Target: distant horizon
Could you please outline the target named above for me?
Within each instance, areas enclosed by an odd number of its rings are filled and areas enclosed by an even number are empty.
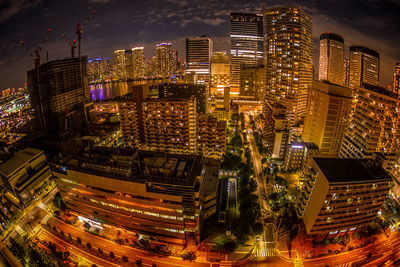
[[[143,46],[146,58],[154,55],[156,43],[171,42],[173,50],[177,50],[180,59],[185,60],[185,41],[187,37],[206,35],[210,36],[214,43],[214,51],[225,51],[229,56],[229,12],[238,12],[262,14],[266,8],[274,6],[301,6],[312,16],[313,22],[314,53],[313,59],[315,70],[318,70],[319,48],[319,37],[321,33],[332,32],[340,35],[344,38],[345,48],[345,58],[348,58],[349,46],[361,45],[377,51],[380,55],[380,86],[392,85],[395,64],[400,61],[400,51],[397,47],[400,42],[398,13],[400,15],[400,5],[397,1],[386,0],[382,1],[372,0],[367,2],[347,1],[339,6],[333,1],[309,1],[299,2],[289,1],[264,3],[233,1],[205,1],[198,3],[184,0],[180,1],[173,0],[139,1],[128,3],[118,0],[82,0],[50,2],[44,1],[33,2],[25,0],[4,4],[0,13],[0,30],[1,34],[0,57],[0,90],[21,87],[26,81],[26,72],[33,67],[32,59],[24,50],[17,47],[18,40],[24,40],[30,48],[39,45],[48,27],[52,29],[48,43],[42,53],[42,61],[45,57],[45,51],[49,51],[49,60],[71,56],[69,44],[60,37],[62,33],[71,39],[75,39],[75,22],[84,20],[93,8],[97,12],[89,22],[84,29],[82,39],[82,53],[90,58],[105,57],[112,59],[114,50]]]

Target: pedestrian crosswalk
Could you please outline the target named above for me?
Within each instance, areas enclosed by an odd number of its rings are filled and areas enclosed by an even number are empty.
[[[352,263],[346,263],[344,264],[343,264],[335,266],[336,267],[351,267],[352,265]]]
[[[272,257],[277,256],[276,250],[273,248],[269,248],[263,249],[265,248],[261,248],[257,249],[257,255],[255,256],[260,257]]]
[[[299,260],[294,260],[294,267],[303,267],[304,265],[303,266],[303,261]]]

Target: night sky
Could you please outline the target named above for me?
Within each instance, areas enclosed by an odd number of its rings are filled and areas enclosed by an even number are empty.
[[[301,6],[309,12],[313,19],[314,47],[314,66],[318,67],[319,34],[323,32],[330,31],[343,35],[346,47],[345,57],[348,58],[348,45],[363,45],[378,51],[381,57],[380,86],[393,83],[394,64],[400,60],[400,0],[383,0],[341,1],[337,0],[281,1],[191,0],[147,0],[41,0],[32,1],[18,0],[0,0],[0,90],[10,87],[19,87],[26,81],[26,70],[33,68],[33,61],[27,52],[16,45],[22,38],[27,45],[33,49],[40,43],[48,28],[52,29],[47,47],[50,60],[71,55],[69,45],[60,36],[64,33],[71,39],[75,39],[75,23],[84,20],[94,8],[96,12],[94,18],[88,22],[83,34],[82,53],[91,57],[111,57],[115,49],[128,49],[134,46],[145,46],[145,57],[154,55],[156,42],[171,41],[175,50],[179,50],[179,57],[185,59],[184,42],[186,37],[207,34],[214,40],[214,51],[229,51],[229,11],[255,12],[261,13],[266,7],[288,5]],[[42,52],[42,63],[45,58]]]

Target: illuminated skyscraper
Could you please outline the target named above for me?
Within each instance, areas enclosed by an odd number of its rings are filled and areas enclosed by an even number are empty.
[[[117,50],[114,52],[115,58],[115,64],[114,68],[115,78],[120,79],[124,79],[132,77],[132,51],[130,50]]]
[[[354,88],[362,85],[362,83],[366,83],[377,86],[379,83],[379,53],[375,51],[365,47],[359,46],[350,46],[350,68],[349,87]]]
[[[246,65],[255,66],[263,63],[263,25],[262,14],[232,13],[230,15],[230,36],[231,44],[230,42],[231,54],[231,92],[236,94],[239,92],[240,78],[240,72],[241,66]]]
[[[132,78],[137,79],[143,78],[144,76],[145,71],[144,58],[144,48],[142,47],[136,47],[132,48]]]
[[[267,101],[279,102],[286,105],[287,100],[293,99],[293,104],[290,108],[294,115],[294,124],[297,124],[305,115],[308,89],[312,86],[312,54],[313,50],[312,29],[312,22],[311,17],[307,12],[300,8],[292,7],[278,7],[267,9],[264,14],[264,52],[267,83],[266,90]]]
[[[388,91],[384,88],[363,83],[363,87],[355,87],[353,93],[353,103],[350,124],[346,131],[344,140],[340,152],[340,157],[357,158],[372,157],[373,152],[378,152],[384,154],[385,156],[396,155],[400,154],[400,101],[394,93]]]
[[[394,77],[393,92],[394,93],[399,97],[400,83],[400,62],[396,64],[396,68],[395,70]]]
[[[88,59],[87,69],[88,73],[89,81],[95,81],[108,79],[112,78],[112,66],[110,61],[109,58],[97,58],[95,59]]]
[[[170,43],[161,43],[156,46],[156,72],[159,77],[170,77],[174,72],[174,67],[176,67],[176,63],[173,62],[177,61],[177,55],[176,53],[172,51],[172,44]]]
[[[187,67],[186,69],[186,73],[194,75],[194,83],[200,84],[209,83],[209,79],[210,59],[212,55],[213,47],[213,43],[209,36],[202,36],[200,37],[194,37],[186,38],[186,63]]]
[[[345,131],[348,125],[349,117],[351,109],[352,93],[352,89],[327,82],[313,81],[312,87],[309,92],[307,109],[302,139],[306,142],[314,142],[319,148],[322,156],[328,156],[337,157],[342,143]]]
[[[345,87],[349,87],[350,71],[350,60],[348,59],[344,59],[344,85]]]
[[[214,52],[214,53],[211,59],[210,66],[210,90],[211,94],[223,94],[224,90],[230,83],[230,60],[226,53],[222,52]]]
[[[325,80],[338,85],[343,85],[345,76],[344,71],[344,41],[342,37],[334,33],[323,33],[320,37],[320,47],[319,70],[319,80]]]

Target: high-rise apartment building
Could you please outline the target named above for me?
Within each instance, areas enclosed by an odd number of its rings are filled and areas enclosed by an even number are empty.
[[[88,59],[87,67],[88,77],[89,77],[89,81],[101,81],[112,78],[112,66],[109,58],[97,58],[93,59]]]
[[[143,116],[145,136],[145,142],[147,149],[155,151],[162,151],[178,153],[196,153],[196,102],[194,98],[188,99],[148,99],[143,102]]]
[[[176,69],[177,61],[177,56],[176,52],[172,51],[172,44],[170,43],[161,43],[156,46],[156,54],[155,58],[156,62],[156,72],[158,77],[168,77],[172,76],[172,75]]]
[[[379,57],[379,53],[371,49],[361,46],[350,46],[350,64],[349,87],[354,88],[360,86],[364,83],[367,83],[375,86],[379,85],[379,65],[380,61]]]
[[[196,141],[197,145],[197,153],[204,156],[208,158],[212,158],[221,159],[225,152],[226,142],[226,121],[219,121],[215,118],[205,114],[200,114],[197,119],[197,133],[196,131],[197,139]]]
[[[303,9],[295,7],[276,7],[268,8],[264,13],[264,53],[267,82],[266,91],[267,100],[281,103],[285,105],[286,99],[293,99],[292,111],[295,117],[293,123],[296,124],[304,118],[306,111],[307,94],[312,82],[312,55],[313,51],[312,24],[311,16]]]
[[[132,78],[137,79],[145,78],[144,77],[145,71],[144,52],[144,47],[133,47],[132,50],[131,55],[132,53]]]
[[[340,156],[350,158],[360,158],[371,157],[374,152],[379,152],[387,156],[392,154],[397,155],[400,153],[400,101],[394,93],[388,91],[384,88],[363,83],[363,87],[355,87],[353,94],[353,100],[350,124],[346,131],[344,140],[341,147]]]
[[[342,84],[346,87],[349,87],[350,75],[350,60],[348,59],[344,59],[344,84]]]
[[[378,163],[372,160],[360,159],[317,158],[310,159],[309,171],[307,175],[301,191],[300,202],[298,206],[298,214],[303,220],[307,234],[312,235],[330,235],[343,234],[357,230],[360,230],[375,220],[378,212],[386,198],[392,184],[392,178]]]
[[[344,40],[340,35],[333,33],[328,32],[320,35],[320,46],[319,69],[319,80],[325,80],[335,84],[342,85],[344,84],[345,73],[344,66]]]
[[[234,13],[230,13],[230,32],[231,68],[230,72],[231,86],[231,93],[238,93],[240,84],[240,71],[242,66],[254,66],[262,64],[263,58],[263,18],[262,14]]]
[[[397,97],[399,97],[400,89],[400,63],[399,61],[396,65],[394,76],[394,81],[392,90],[395,95],[396,93]]]
[[[352,90],[349,88],[329,83],[330,82],[313,81],[312,86],[309,93],[307,109],[302,137],[304,141],[315,143],[319,148],[322,156],[328,156],[337,157],[344,137],[344,134],[349,122],[352,102]]]
[[[313,156],[319,155],[319,150],[318,146],[313,143],[301,142],[291,142],[287,147],[287,149],[283,165],[286,171],[299,171],[301,178],[304,174],[308,167],[309,160]]]
[[[88,83],[87,68],[87,57],[76,58],[67,58],[59,60],[50,61],[39,66],[27,72],[28,91],[29,91],[31,102],[37,122],[37,127],[43,134],[61,135],[69,131],[75,132],[80,130],[86,122],[86,107],[91,103]]]
[[[285,155],[287,146],[290,141],[291,137],[290,124],[287,114],[288,114],[286,107],[278,103],[265,103],[264,110],[262,115],[263,125],[263,135],[266,141],[266,147],[271,157],[275,158],[279,158],[283,159]]]
[[[265,94],[266,74],[265,69],[263,65],[257,66],[242,66],[240,73],[240,96],[253,96],[257,98],[255,99],[261,100],[265,99]]]
[[[209,84],[210,76],[210,59],[212,55],[213,51],[213,43],[210,37],[206,36],[202,36],[200,37],[194,37],[186,38],[186,73],[194,75],[194,83],[199,84]]]
[[[214,52],[211,58],[210,63],[210,94],[214,95],[217,94],[224,94],[224,88],[228,87],[230,83],[230,61],[229,56],[227,56],[225,52]]]
[[[155,86],[159,87],[158,88],[158,98],[162,99],[165,98],[189,98],[194,97],[196,100],[196,110],[197,114],[206,113],[207,109],[208,90],[208,86],[205,84],[200,84],[178,83],[163,83]]]
[[[114,68],[115,78],[120,79],[126,79],[132,77],[133,73],[132,64],[132,50],[116,50],[114,53],[115,57]]]

